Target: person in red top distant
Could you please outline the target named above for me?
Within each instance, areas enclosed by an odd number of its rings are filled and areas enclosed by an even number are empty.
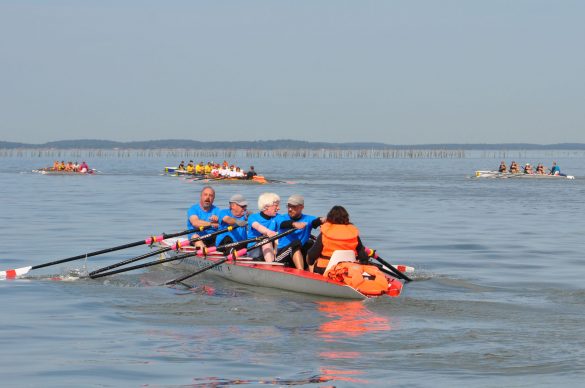
[[[85,173],[89,171],[89,168],[86,162],[84,161],[82,161],[79,168],[79,172]]]

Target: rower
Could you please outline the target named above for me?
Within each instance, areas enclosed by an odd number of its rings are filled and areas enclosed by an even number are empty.
[[[187,212],[187,229],[194,229],[202,227],[208,227],[204,233],[207,234],[212,233],[218,230],[219,212],[221,210],[214,205],[215,191],[211,186],[206,186],[201,190],[199,203],[191,206]],[[215,237],[212,237],[207,239],[195,242],[195,246],[202,248],[208,245],[213,245]],[[188,238],[198,237],[198,234],[191,234]]]
[[[540,175],[544,175],[545,174],[544,167],[542,163],[538,163],[536,170],[536,174]]]
[[[219,225],[218,229],[221,230],[225,229],[237,223],[237,221],[247,221],[248,215],[247,209],[248,203],[243,195],[239,194],[234,194],[229,201],[229,208],[220,210],[218,217],[219,217]],[[247,237],[247,232],[246,228],[242,227],[240,228],[236,228],[228,232],[218,235],[216,239],[216,246],[223,245],[245,240]]]
[[[259,213],[255,213],[249,216],[248,221],[248,238],[255,238],[263,236],[272,237],[277,234],[278,225],[277,220],[278,212],[280,209],[280,197],[275,193],[266,192],[260,195],[258,199],[258,205]],[[264,244],[259,247],[255,248],[248,252],[248,256],[258,261],[274,262],[275,256],[275,242]],[[248,248],[255,244],[252,242],[248,244]]]
[[[193,174],[195,172],[195,168],[192,160],[190,160],[186,168],[186,172],[189,174]]]
[[[518,164],[514,161],[512,161],[510,165],[509,173],[516,174],[520,172],[520,170]]]
[[[502,160],[499,166],[498,171],[499,173],[503,173],[507,172],[507,167],[505,161]]]
[[[527,162],[524,168],[524,174],[534,174],[532,167],[532,166],[528,163]]]
[[[195,173],[198,175],[203,175],[204,173],[204,165],[202,161],[200,161],[195,167]]]
[[[298,194],[293,194],[288,198],[287,205],[287,214],[283,214],[279,216],[279,234],[287,229],[296,228],[297,230],[288,235],[284,236],[279,239],[279,245],[277,253],[276,261],[281,262],[286,266],[293,267],[303,270],[306,266],[305,257],[308,251],[313,244],[313,240],[310,239],[311,235],[311,230],[320,227],[324,219],[319,218],[311,215],[303,214],[304,204],[304,197]]]

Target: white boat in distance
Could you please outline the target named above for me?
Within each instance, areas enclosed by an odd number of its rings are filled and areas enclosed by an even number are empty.
[[[515,173],[511,173],[507,172],[503,173],[496,171],[483,170],[479,170],[475,172],[475,178],[500,178],[509,179],[507,178],[516,179],[569,179],[571,180],[576,178],[570,175],[557,175],[537,174]]]

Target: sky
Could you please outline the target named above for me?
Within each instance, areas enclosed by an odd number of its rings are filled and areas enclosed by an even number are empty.
[[[208,141],[289,139],[334,142],[379,142],[392,144],[478,143],[585,143],[585,1],[543,0],[377,0],[184,1],[116,0],[52,1],[0,0],[0,141],[35,143],[70,139],[99,139],[121,141],[176,139]]]

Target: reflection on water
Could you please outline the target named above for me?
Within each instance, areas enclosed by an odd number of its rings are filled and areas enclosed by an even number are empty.
[[[336,301],[318,301],[317,308],[328,320],[319,326],[318,336],[326,342],[335,342],[342,338],[353,337],[358,337],[369,333],[383,331],[391,331],[391,326],[388,318],[378,315],[366,308],[363,302],[357,301],[346,302]],[[353,370],[339,369],[339,360],[350,360],[359,359],[363,357],[362,353],[358,351],[337,351],[321,351],[319,354],[321,359],[326,360],[336,366],[329,366],[325,365],[320,368],[321,376],[328,380],[344,381],[359,384],[364,384],[369,381],[354,377],[365,374],[362,370]]]
[[[389,321],[386,317],[380,316],[367,309],[363,303],[358,301],[345,302],[335,301],[321,301],[316,303],[318,304],[318,311],[322,312],[330,320],[320,325],[318,335],[323,339],[327,341],[335,341],[339,336],[350,337],[355,337],[360,336],[369,332],[380,331],[391,331],[391,326]]]

